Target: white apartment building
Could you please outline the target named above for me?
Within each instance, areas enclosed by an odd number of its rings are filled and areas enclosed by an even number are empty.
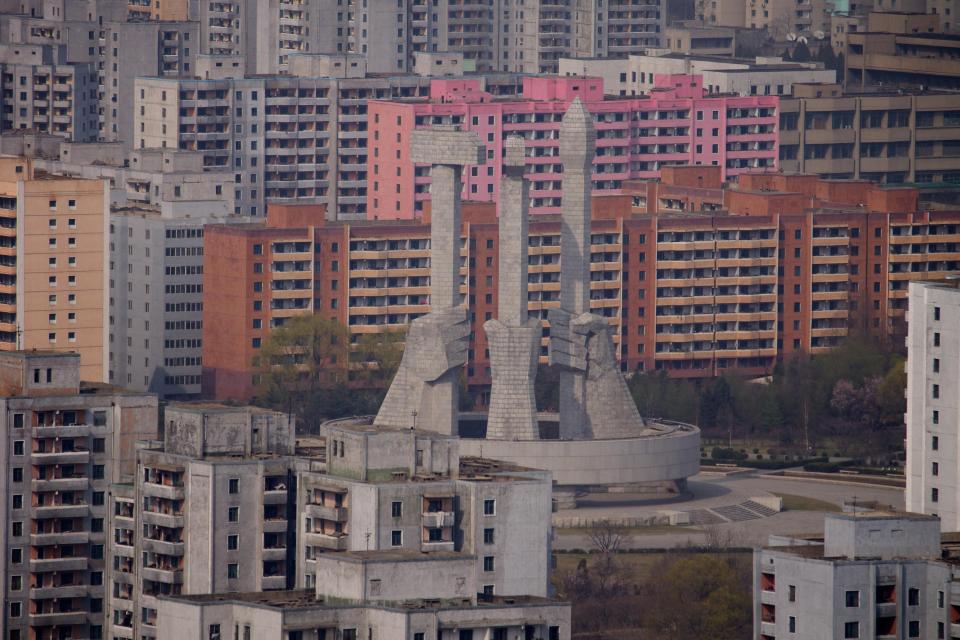
[[[655,75],[703,75],[703,87],[711,93],[742,95],[790,95],[794,84],[803,83],[836,83],[836,71],[825,69],[818,63],[800,63],[786,62],[780,57],[758,57],[754,60],[682,54],[659,50],[649,50],[645,53],[616,59],[567,58],[560,60],[559,75],[576,76],[595,76],[603,78],[605,93],[615,96],[630,96],[648,94],[656,88]]]
[[[956,582],[959,549],[954,541],[941,540],[937,518],[917,514],[869,512],[826,514],[823,536],[786,537],[771,536],[770,545],[754,551],[754,638],[761,640],[800,638],[866,639],[871,638],[911,639],[922,638],[931,640],[960,637],[960,625],[953,622],[960,613],[960,586]]]
[[[361,219],[365,217],[367,186],[367,100],[372,99],[421,99],[429,93],[430,78],[411,75],[383,76],[368,75],[356,56],[319,56],[292,58],[293,71],[304,74],[215,79],[182,79],[138,78],[134,115],[137,148],[166,148],[201,152],[204,170],[233,171],[235,212],[242,215],[265,216],[267,202],[325,204],[331,219]],[[484,77],[487,90],[500,96],[517,94],[522,78],[514,74],[495,74]]]
[[[960,292],[957,281],[942,283],[910,282],[907,310],[907,412],[905,416],[907,428],[906,508],[911,511],[939,516],[943,531],[960,531],[960,404]]]

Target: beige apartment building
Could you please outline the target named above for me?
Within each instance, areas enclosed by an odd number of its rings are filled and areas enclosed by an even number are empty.
[[[844,93],[838,85],[794,85],[793,97],[780,99],[780,168],[788,172],[816,173],[826,178],[849,179],[866,179],[882,183],[916,183],[931,187],[941,183],[956,183],[960,178],[960,95],[946,92],[906,92]]]
[[[784,40],[788,34],[808,35],[818,31],[826,31],[829,27],[829,14],[824,0],[696,0],[695,5],[696,19],[710,26],[734,27],[756,29],[767,29],[776,40]]]
[[[18,157],[4,156],[0,158],[0,350],[39,349],[80,353],[82,379],[93,382],[105,381],[107,356],[106,271],[107,253],[106,228],[109,206],[107,187],[105,181],[67,179],[35,173],[30,161]]]

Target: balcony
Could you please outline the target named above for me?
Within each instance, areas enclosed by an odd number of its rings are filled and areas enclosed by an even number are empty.
[[[66,532],[34,533],[30,534],[30,541],[32,546],[58,545],[85,544],[89,541],[89,533],[84,531],[77,531],[75,532]]]
[[[87,616],[86,612],[80,611],[75,612],[60,612],[38,613],[30,614],[30,623],[32,627],[43,626],[59,626],[84,625],[87,621]]]
[[[80,424],[82,425],[43,425],[35,426],[32,431],[35,438],[61,437],[85,437],[90,435],[91,425]]]
[[[348,547],[348,536],[344,534],[342,535],[329,535],[321,533],[308,532],[304,534],[304,545],[310,546],[332,551],[345,551]]]
[[[51,586],[31,588],[29,592],[30,599],[45,599],[58,598],[62,599],[71,598],[85,598],[88,594],[88,585],[63,585],[61,586]]]
[[[167,569],[155,567],[143,567],[141,575],[143,579],[166,584],[181,584],[183,580],[183,576],[182,571],[175,569]]]
[[[422,514],[422,526],[428,528],[442,528],[454,526],[455,519],[455,515],[453,512],[441,511],[436,512],[428,512]]]
[[[90,451],[61,451],[59,452],[32,452],[31,456],[34,463],[39,464],[85,464],[89,462],[90,456]]]
[[[170,514],[146,511],[142,513],[142,522],[146,524],[151,524],[169,528],[182,528],[184,525],[184,515]]]
[[[180,486],[167,485],[147,482],[142,485],[143,496],[152,497],[174,500],[180,500],[184,499],[184,488]]]
[[[86,557],[66,557],[67,558],[32,559],[29,561],[30,571],[35,573],[40,572],[50,572],[55,571],[60,573],[74,571],[86,571],[88,562]]]
[[[89,485],[89,481],[87,477],[73,477],[42,479],[32,479],[31,484],[32,490],[37,492],[50,491],[82,491],[87,489]]]
[[[263,576],[261,586],[263,590],[282,590],[286,588],[286,576]]]
[[[263,504],[285,504],[287,500],[287,492],[285,489],[279,490],[265,491],[263,495]]]
[[[165,555],[174,556],[183,556],[185,547],[183,542],[175,542],[144,538],[142,541],[142,547],[144,551],[153,552]]]
[[[287,548],[264,548],[262,551],[262,559],[265,561],[280,561],[286,559],[287,552]]]
[[[58,504],[54,505],[37,506],[33,508],[34,515],[37,519],[60,518],[85,518],[89,513],[89,506],[86,504]]]
[[[455,550],[454,541],[423,541],[421,545],[421,551],[426,552],[451,552]]]
[[[307,517],[318,519],[322,519],[337,522],[346,522],[348,517],[348,511],[346,507],[330,507],[314,504],[307,504],[305,510]]]

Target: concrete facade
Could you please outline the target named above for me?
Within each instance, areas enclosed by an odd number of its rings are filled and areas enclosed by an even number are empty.
[[[106,638],[103,613],[108,592],[104,578],[113,558],[106,550],[109,538],[105,524],[112,506],[107,496],[110,485],[135,471],[135,442],[157,436],[157,402],[154,396],[125,392],[81,382],[80,356],[46,351],[20,351],[0,354],[0,385],[3,389],[2,409],[2,458],[5,471],[0,486],[6,525],[0,533],[0,544],[5,560],[0,566],[4,601],[3,628],[8,637],[52,638],[64,633],[73,637]]]
[[[754,637],[764,640],[785,637],[862,638],[881,637],[904,638],[944,638],[956,636],[956,590],[954,582],[956,546],[940,539],[938,519],[921,515],[867,512],[826,515],[824,538],[771,539],[771,546],[754,551]]]
[[[907,411],[905,417],[907,427],[906,508],[911,511],[939,516],[943,531],[960,530],[960,497],[957,458],[960,445],[960,319],[960,290],[953,281],[943,284],[912,282],[909,287],[909,310],[907,316]]]

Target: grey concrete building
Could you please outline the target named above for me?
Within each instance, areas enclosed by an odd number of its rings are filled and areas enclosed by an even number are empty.
[[[909,286],[907,320],[907,411],[905,417],[907,427],[906,508],[911,511],[939,516],[943,531],[960,531],[960,470],[957,465],[960,453],[960,405],[957,392],[960,387],[960,291],[956,281],[944,283],[911,282]]]
[[[110,509],[107,494],[110,484],[134,472],[135,441],[157,437],[157,404],[156,397],[80,382],[80,355],[36,351],[0,353],[0,384],[3,390],[0,453],[4,470],[0,484],[5,525],[0,531],[0,547],[5,557],[0,569],[4,607],[2,625],[6,639],[69,637],[94,639],[106,637],[102,622],[106,593],[104,575],[110,565],[105,524]]]
[[[52,133],[71,141],[84,142],[95,140],[98,134],[98,83],[95,65],[89,62],[65,63],[65,46],[15,44],[0,46],[0,81],[2,88],[0,95],[0,132],[19,130],[34,130],[40,133]]]
[[[407,638],[414,640],[439,640],[529,638],[548,640],[570,640],[570,604],[531,596],[469,598],[450,598],[450,592],[437,589],[432,592],[434,597],[387,602],[378,597],[355,600],[329,599],[310,590],[262,593],[225,594],[171,598],[161,602],[159,616],[164,621],[159,637],[163,640],[180,640],[185,637],[224,639],[234,632],[238,637],[268,640],[325,640],[336,638],[351,640],[362,637]],[[389,578],[371,578],[369,591],[379,591],[379,585],[390,579],[393,583],[431,585],[438,572],[448,569],[440,560],[402,557],[393,560]],[[348,577],[357,583],[364,583],[358,572],[370,568],[360,557]]]
[[[468,586],[467,593],[547,596],[551,531],[551,486],[549,473],[484,459],[460,457],[458,438],[429,431],[375,427],[360,419],[326,423],[321,432],[327,443],[327,472],[303,472],[298,483],[298,564],[304,568],[297,586],[320,586],[321,567],[317,564],[330,551],[393,551],[454,553],[475,563],[474,584]]]
[[[101,75],[100,100],[100,140],[122,142],[130,149],[134,147],[138,132],[134,128],[135,79],[139,77],[163,77],[182,78],[191,77],[195,71],[199,31],[197,22],[172,22],[151,21],[147,22],[109,22],[99,31],[98,60]]]
[[[934,516],[857,511],[826,516],[824,536],[771,537],[770,546],[754,551],[754,637],[763,640],[778,638],[952,638],[958,636],[960,625],[954,623],[960,603],[960,590],[956,581],[958,548],[954,537],[941,539],[939,521]]]
[[[291,588],[294,584],[294,547],[290,543],[294,522],[287,507],[293,503],[297,465],[310,467],[310,452],[302,450],[296,459],[293,422],[288,415],[255,408],[176,404],[166,407],[163,419],[163,440],[143,443],[139,451],[133,484],[113,487],[110,555],[116,559],[107,576],[109,596],[106,607],[110,638],[151,638],[156,636],[156,613],[159,596],[232,591],[254,591]]]
[[[329,218],[356,219],[365,217],[367,195],[367,124],[366,107],[368,99],[421,99],[429,93],[430,78],[410,75],[378,76],[359,71],[363,63],[354,56],[318,56],[295,59],[293,71],[304,75],[228,78],[214,80],[138,78],[134,114],[137,148],[170,148],[202,152],[204,169],[231,170],[235,176],[234,195],[237,214],[265,216],[267,202],[326,204]],[[505,74],[486,77],[485,87],[497,95],[516,95],[522,82],[519,75]]]

